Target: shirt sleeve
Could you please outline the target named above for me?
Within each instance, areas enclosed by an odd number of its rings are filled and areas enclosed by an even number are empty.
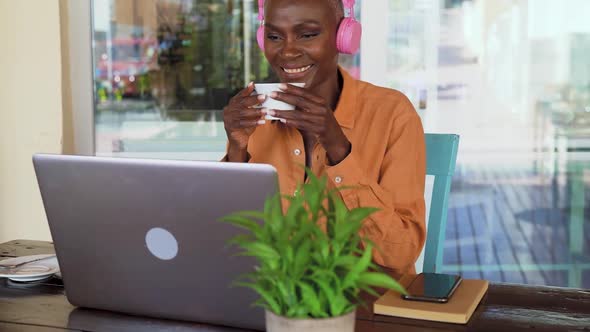
[[[373,253],[373,258],[376,263],[395,270],[400,273],[410,273],[414,271],[414,265],[423,247],[426,235],[425,218],[424,188],[426,168],[426,157],[424,133],[420,119],[414,110],[403,115],[404,119],[397,119],[389,135],[387,148],[379,172],[379,179],[369,179],[360,162],[360,147],[353,144],[350,154],[337,165],[327,167],[326,172],[334,187],[352,187],[352,189],[343,189],[340,194],[349,210],[358,207],[375,207],[380,209],[364,221],[360,236],[370,239],[377,247]]]

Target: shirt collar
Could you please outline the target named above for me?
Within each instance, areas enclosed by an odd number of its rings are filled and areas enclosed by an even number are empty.
[[[354,113],[357,108],[356,106],[357,98],[357,80],[348,74],[340,65],[338,68],[343,80],[343,87],[335,112],[335,116],[340,126],[350,129],[354,127],[354,122],[355,120]]]

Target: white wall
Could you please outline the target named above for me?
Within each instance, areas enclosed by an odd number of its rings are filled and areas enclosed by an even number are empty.
[[[0,39],[1,43],[0,60],[0,242],[19,238],[49,240],[50,236],[31,160],[32,154],[36,152],[61,153],[62,119],[61,51],[60,38],[59,0],[0,0]]]
[[[379,86],[388,86],[387,75],[384,75],[384,71],[387,66],[387,42],[389,27],[389,4],[385,1],[368,0],[370,1],[360,1],[361,9],[361,19],[363,30],[363,38],[361,38],[361,79]]]

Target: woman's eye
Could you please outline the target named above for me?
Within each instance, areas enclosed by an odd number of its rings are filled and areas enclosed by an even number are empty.
[[[317,33],[306,33],[302,35],[302,38],[307,39],[315,37],[319,34]]]
[[[274,41],[279,39],[279,37],[275,35],[267,35],[267,39]]]

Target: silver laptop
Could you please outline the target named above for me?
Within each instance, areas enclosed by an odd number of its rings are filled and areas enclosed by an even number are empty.
[[[63,278],[67,298],[73,305],[162,318],[177,319],[253,329],[264,329],[264,311],[250,305],[258,298],[253,291],[240,287],[229,287],[238,275],[251,271],[255,263],[252,258],[234,255],[237,249],[227,245],[227,240],[244,232],[232,225],[217,221],[223,216],[241,210],[262,210],[266,198],[277,192],[278,182],[275,168],[270,165],[91,157],[37,154],[32,158]]]

